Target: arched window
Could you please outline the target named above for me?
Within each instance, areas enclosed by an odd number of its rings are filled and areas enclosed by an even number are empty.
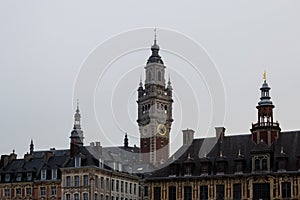
[[[255,159],[255,169],[256,171],[260,170],[260,160],[259,159]]]
[[[267,159],[263,159],[262,162],[262,170],[265,170],[265,172],[268,168],[267,163]]]
[[[161,81],[162,79],[161,75],[161,71],[158,71],[158,81]]]

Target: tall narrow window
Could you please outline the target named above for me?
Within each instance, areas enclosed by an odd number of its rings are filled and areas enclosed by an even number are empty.
[[[109,178],[106,178],[106,190],[109,191],[111,189],[109,188],[110,186]]]
[[[154,200],[161,200],[161,188],[159,187],[154,187]]]
[[[112,179],[111,184],[111,190],[114,191],[114,179]]]
[[[75,158],[75,167],[81,167],[81,157],[77,156]]]
[[[22,181],[22,173],[17,173],[16,181]]]
[[[161,81],[162,79],[161,75],[162,77],[161,72],[161,71],[158,71],[158,81]]]
[[[51,186],[51,194],[52,196],[56,196],[57,192],[57,190],[56,186]]]
[[[40,187],[40,196],[45,196],[46,194],[46,188],[44,187]]]
[[[78,176],[74,176],[74,185],[75,187],[79,187],[79,176],[77,175]]]
[[[30,188],[26,188],[26,196],[28,196],[32,195],[32,189]]]
[[[56,180],[57,178],[57,169],[52,169],[52,180]]]
[[[41,180],[46,180],[46,169],[42,169],[41,172]]]
[[[260,169],[260,159],[255,159],[255,171],[259,171]]]
[[[100,179],[100,185],[101,189],[104,189],[104,178],[102,176]]]
[[[216,185],[216,198],[219,200],[224,200],[224,196],[225,190],[224,189],[224,185]]]
[[[119,180],[116,180],[116,192],[120,191],[119,190]]]
[[[70,176],[66,176],[66,187],[70,187],[71,185],[71,177]]]
[[[76,193],[74,195],[74,200],[79,200],[79,195],[80,194]]]
[[[90,184],[89,183],[88,175],[84,175],[83,178],[83,183],[84,187],[86,187]]]
[[[16,188],[16,195],[19,196],[21,195],[21,188]]]
[[[169,200],[176,200],[176,187],[174,186],[170,186],[169,189]]]
[[[88,193],[83,193],[83,200],[88,200]]]
[[[71,198],[70,199],[70,194],[66,194],[66,200],[70,200]]]
[[[27,181],[31,181],[32,179],[32,172],[27,172]]]
[[[262,170],[267,171],[268,169],[267,163],[267,159],[263,159],[262,162]]]
[[[192,187],[190,186],[185,186],[184,189],[184,200],[192,200]]]
[[[208,186],[206,185],[204,186],[200,186],[200,200],[208,200]]]
[[[291,196],[291,183],[289,182],[282,182],[282,186],[281,190],[282,194],[282,198],[290,198]]]
[[[234,200],[238,200],[242,199],[241,186],[241,184],[233,184],[233,196]]]

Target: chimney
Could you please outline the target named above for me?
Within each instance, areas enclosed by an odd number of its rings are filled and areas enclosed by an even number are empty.
[[[1,166],[5,168],[8,164],[9,162],[9,155],[1,155]]]
[[[26,162],[30,161],[33,157],[33,155],[28,153],[28,151],[25,155],[24,153],[24,159]]]
[[[219,140],[223,141],[223,140],[225,136],[225,129],[226,131],[225,127],[215,127],[216,133],[216,138]]]
[[[186,130],[182,130],[183,134],[183,145],[190,145],[192,142],[194,138],[194,130],[190,129],[187,128]]]
[[[101,142],[95,142],[96,147],[95,145],[96,150],[100,153],[101,156],[102,154],[102,147],[100,143]]]
[[[15,150],[12,151],[14,152],[9,155],[9,162],[11,162],[13,160],[17,159],[17,154],[15,154]]]

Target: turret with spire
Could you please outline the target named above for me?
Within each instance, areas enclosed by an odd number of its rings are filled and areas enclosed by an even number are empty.
[[[257,144],[262,140],[267,144],[270,146],[274,141],[276,139],[279,137],[280,127],[278,122],[274,122],[273,114],[273,110],[274,106],[271,100],[270,93],[270,89],[271,89],[268,84],[266,78],[266,72],[264,72],[263,79],[264,77],[264,81],[261,88],[260,87],[261,92],[261,96],[257,106],[256,107],[258,110],[258,116],[257,123],[253,124],[252,123],[252,128],[251,130],[252,134],[252,138]]]
[[[74,147],[78,147],[83,146],[84,143],[83,142],[84,137],[83,136],[83,131],[81,129],[81,121],[80,123],[81,116],[79,108],[79,102],[77,99],[77,104],[76,113],[74,115],[74,123],[73,130],[71,132],[71,137],[70,135],[71,143],[71,152],[75,150],[76,148]]]
[[[33,139],[31,139],[30,146],[30,154],[32,155],[34,151],[34,148]]]

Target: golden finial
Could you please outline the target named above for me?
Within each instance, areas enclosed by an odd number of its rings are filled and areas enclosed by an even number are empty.
[[[239,148],[238,153],[238,157],[242,156],[241,155],[241,150]]]
[[[283,146],[281,146],[281,152],[279,153],[283,154],[284,153]]]
[[[188,159],[192,158],[190,157],[190,153],[188,153]]]
[[[221,150],[220,153],[220,157],[223,157],[223,154]]]
[[[263,76],[264,81],[266,81],[266,71],[265,69]]]

